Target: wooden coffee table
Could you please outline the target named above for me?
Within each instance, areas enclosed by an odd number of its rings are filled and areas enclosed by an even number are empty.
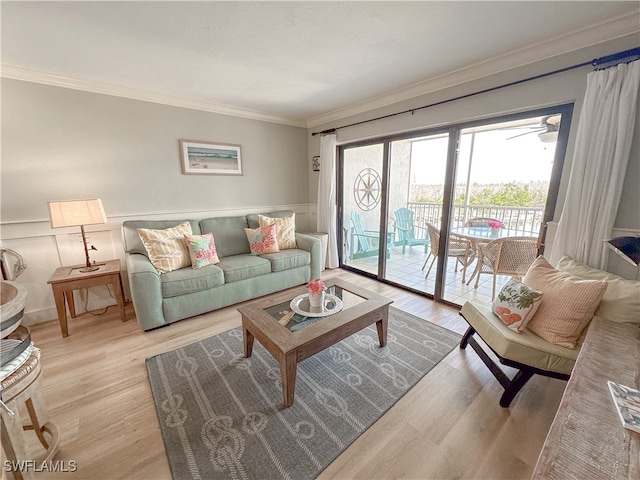
[[[343,301],[343,309],[337,313],[323,317],[314,317],[307,321],[297,324],[290,322],[286,327],[279,322],[289,309],[290,300],[308,292],[304,286],[271,295],[252,302],[238,308],[242,316],[242,323],[245,358],[251,357],[254,339],[257,339],[278,362],[280,367],[284,404],[286,408],[293,404],[297,367],[298,363],[330,346],[375,323],[381,348],[386,345],[389,306],[393,301],[340,279],[326,281],[327,293],[337,296]],[[296,329],[292,331],[292,323]]]

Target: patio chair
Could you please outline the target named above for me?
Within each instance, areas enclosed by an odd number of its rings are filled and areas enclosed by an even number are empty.
[[[380,237],[379,231],[369,230],[365,230],[362,225],[360,214],[357,212],[351,212],[351,219],[352,226],[350,234],[351,238],[349,248],[350,250],[349,259],[357,259],[378,255],[379,247],[373,244],[374,241],[378,241]],[[390,257],[389,249],[394,245],[392,239],[393,232],[389,232],[387,238],[387,247],[386,258]]]
[[[426,254],[429,243],[429,236],[426,228],[414,224],[414,212],[406,208],[400,208],[394,212],[395,220],[393,225],[395,237],[397,240],[394,245],[397,246],[402,245],[402,253],[405,254],[406,247],[409,246],[420,245],[424,247],[424,251]],[[416,231],[420,233],[416,237]]]
[[[497,275],[507,275],[515,277],[519,279],[524,275],[537,256],[538,250],[537,239],[529,237],[507,237],[484,243],[479,243],[477,246],[479,252],[478,265],[476,269],[476,280],[474,288],[478,287],[481,274],[486,273],[493,274],[492,301],[495,297],[496,283]]]
[[[448,257],[454,257],[456,260],[454,271],[458,272],[458,265],[462,265],[462,282],[465,283],[466,269],[473,262],[475,255],[471,241],[468,239],[450,232],[447,253]],[[427,223],[427,227],[430,239],[430,251],[423,265],[422,270],[424,270],[428,260],[432,257],[430,266],[425,276],[427,278],[439,253],[440,230],[432,224]]]

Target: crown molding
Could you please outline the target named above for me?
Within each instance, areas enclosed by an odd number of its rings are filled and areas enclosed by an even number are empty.
[[[302,120],[276,116],[257,111],[194,99],[169,95],[98,82],[79,79],[28,69],[16,65],[1,64],[0,76],[6,78],[95,93],[154,103],[239,117],[255,120],[306,128],[306,122]]]
[[[430,78],[345,107],[334,110],[308,119],[307,124],[308,128],[331,123],[355,115],[397,103],[492,75],[545,60],[629,35],[640,32],[640,24],[638,20],[640,9],[634,13],[616,17],[517,50],[435,77]]]
[[[329,123],[465,83],[562,55],[639,32],[638,16],[640,9],[634,12],[603,21],[527,47],[520,49],[435,77],[430,78],[320,115],[304,119],[277,116],[262,112],[190,98],[181,97],[75,78],[27,69],[19,66],[4,64],[0,64],[0,77],[119,97],[160,104],[304,128],[310,128]]]

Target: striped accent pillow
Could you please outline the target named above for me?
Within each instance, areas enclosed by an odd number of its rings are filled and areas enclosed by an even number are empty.
[[[279,250],[298,248],[295,238],[295,212],[289,217],[275,218],[259,215],[258,216],[259,227],[267,226],[274,223],[276,224],[276,233]]]
[[[184,239],[184,235],[192,235],[192,230],[189,221],[174,227],[162,230],[144,229],[136,229],[147,252],[149,259],[156,269],[161,273],[166,273],[191,265],[191,261],[188,247]]]
[[[586,280],[554,268],[541,256],[535,260],[522,280],[524,284],[544,293],[544,297],[536,313],[530,321],[527,328],[542,338],[554,344],[568,348],[574,349],[583,331],[591,320],[605,292],[607,285],[606,281],[592,280]]]

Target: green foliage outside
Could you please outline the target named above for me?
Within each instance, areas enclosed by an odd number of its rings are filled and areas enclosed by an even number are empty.
[[[474,184],[470,190],[470,194],[469,205],[489,205],[500,206],[523,207],[531,208],[538,207],[544,207],[546,203],[547,186],[541,186],[512,182],[499,185],[480,185]],[[425,195],[423,194],[417,197],[416,202],[431,203],[438,203],[442,201],[441,195]],[[466,197],[464,191],[464,186],[457,185],[456,190],[460,192],[454,200],[454,204],[461,205],[465,204]]]

